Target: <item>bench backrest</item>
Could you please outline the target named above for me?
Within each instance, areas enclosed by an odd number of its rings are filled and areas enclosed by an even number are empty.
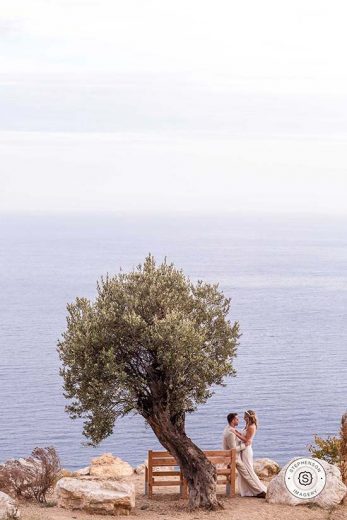
[[[156,451],[150,450],[148,453],[148,463],[146,469],[146,488],[148,488],[150,498],[154,486],[171,486],[180,485],[181,489],[181,494],[187,495],[187,486],[185,481],[178,461],[167,451]],[[217,483],[231,485],[231,494],[235,495],[235,464],[236,454],[235,450],[206,450],[204,453],[208,460],[217,467]],[[178,480],[172,479],[168,480],[167,477],[176,477]],[[162,477],[166,478],[163,480],[158,480]]]
[[[179,466],[179,464],[176,460],[169,452],[165,451],[154,451],[150,450],[148,453],[148,466],[156,467],[167,466]]]
[[[151,449],[148,453],[148,466],[156,467],[165,466],[179,466],[179,464],[176,460],[169,452],[165,451],[153,451]],[[203,452],[210,462],[216,465],[222,465],[222,464],[227,466],[231,463],[233,456],[232,454],[233,450],[207,450]]]

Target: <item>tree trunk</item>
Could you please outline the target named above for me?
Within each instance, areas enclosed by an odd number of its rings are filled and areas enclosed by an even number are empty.
[[[347,486],[347,412],[342,416],[341,423],[341,472],[343,481]]]
[[[211,510],[223,509],[222,505],[217,501],[216,490],[217,475],[215,466],[208,460],[200,448],[198,448],[186,434],[184,426],[184,418],[170,418],[168,414],[164,413],[160,413],[146,419],[151,428],[161,443],[179,463],[184,477],[188,483],[189,491],[189,507],[192,511],[200,507]]]

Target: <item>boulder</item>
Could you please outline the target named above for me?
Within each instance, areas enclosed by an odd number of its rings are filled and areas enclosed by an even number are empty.
[[[71,476],[76,477],[86,476],[90,475],[90,467],[88,466],[84,468],[82,468],[74,472],[73,473]]]
[[[139,474],[143,474],[145,473],[145,469],[147,464],[147,461],[145,461],[145,462],[137,466],[134,471],[136,472],[134,473],[141,475]]]
[[[68,469],[62,468],[59,473],[58,476],[59,480],[61,478],[74,476],[74,473]]]
[[[132,476],[134,472],[132,466],[128,463],[117,457],[114,457],[111,453],[107,453],[92,459],[89,474],[94,477],[104,479],[110,479],[121,480]]]
[[[81,510],[90,513],[119,516],[117,515],[128,515],[135,506],[135,487],[133,483],[110,480],[92,480],[88,479],[67,477],[59,480],[56,486],[56,495],[59,507],[72,510]]]
[[[322,491],[316,496],[309,498],[298,497],[293,495],[288,491],[285,480],[286,469],[298,458],[294,458],[284,466],[278,475],[273,478],[268,485],[266,497],[267,502],[274,504],[284,504],[293,506],[312,503],[324,509],[330,509],[339,504],[345,496],[347,489],[342,481],[339,469],[335,466],[330,464],[323,460],[317,460],[324,468],[326,476],[326,482]]]
[[[0,520],[12,520],[19,519],[20,517],[20,513],[18,508],[14,499],[13,499],[8,495],[0,491]]]
[[[261,479],[272,477],[280,472],[280,467],[278,463],[270,459],[266,458],[261,458],[263,459],[256,459],[254,462],[254,469],[258,477]]]

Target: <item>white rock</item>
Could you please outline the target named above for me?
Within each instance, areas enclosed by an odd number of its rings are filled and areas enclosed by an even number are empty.
[[[6,520],[19,519],[20,517],[20,513],[15,501],[9,496],[6,494],[0,491],[0,520]]]
[[[326,475],[326,483],[324,489],[315,497],[306,499],[293,496],[287,489],[284,477],[288,466],[298,458],[294,458],[284,466],[278,475],[271,480],[267,489],[266,498],[267,502],[275,504],[298,505],[313,503],[325,509],[330,509],[340,503],[344,497],[347,491],[346,487],[342,481],[339,469],[335,466],[328,463],[323,460],[317,460],[324,468]]]
[[[141,464],[134,469],[136,470],[134,470],[136,474],[144,474],[145,472],[146,462],[142,463],[144,464]]]
[[[64,468],[62,468],[59,473],[58,478],[70,477],[74,476],[74,472]]]
[[[38,459],[33,458],[30,460],[28,460],[24,458],[21,458],[17,459],[12,459],[10,460],[15,460],[22,466],[30,469],[32,468],[39,469],[41,472],[43,467],[42,465],[42,461]]]
[[[117,457],[114,457],[111,453],[107,453],[95,458],[91,460],[90,473],[91,476],[103,479],[112,479],[121,480],[128,477],[132,476],[134,472],[132,466],[128,463]]]
[[[56,494],[59,507],[74,510],[76,509],[85,511],[89,513],[95,513],[113,515],[128,515],[135,506],[135,487],[133,483],[126,482],[120,482],[113,480],[91,480],[67,477],[59,480],[56,486]]]
[[[262,479],[265,478],[271,477],[279,473],[280,469],[281,469],[278,463],[273,460],[267,458],[264,458],[260,459],[256,459],[254,462],[254,469],[258,477]]]
[[[82,476],[86,476],[90,475],[90,467],[88,466],[89,467],[82,468],[74,472],[72,476],[77,477]]]

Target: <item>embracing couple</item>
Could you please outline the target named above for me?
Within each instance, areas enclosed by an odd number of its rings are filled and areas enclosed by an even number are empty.
[[[256,474],[253,467],[253,456],[252,443],[257,429],[258,423],[257,416],[253,410],[247,410],[244,415],[245,427],[240,433],[236,428],[239,423],[238,413],[228,413],[227,420],[228,423],[223,432],[223,450],[236,449],[236,466],[238,473],[238,488],[241,496],[261,498],[265,498],[266,494],[266,487],[259,479]]]

